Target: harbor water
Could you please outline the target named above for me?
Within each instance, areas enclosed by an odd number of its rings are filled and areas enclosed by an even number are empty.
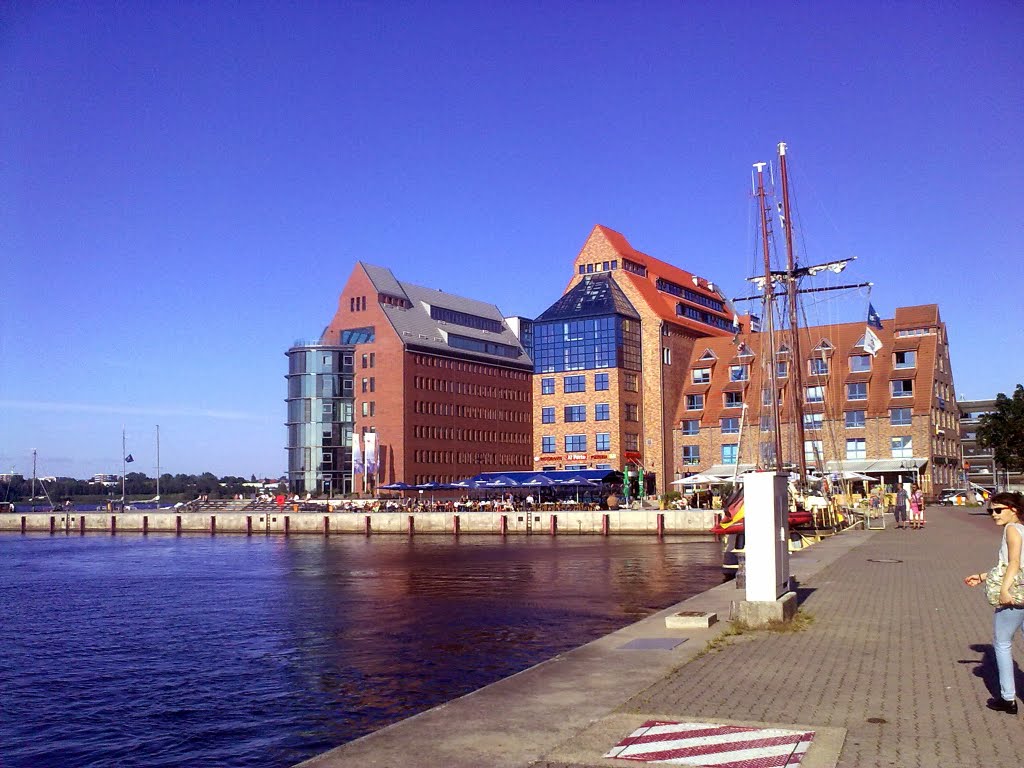
[[[369,537],[56,536],[0,534],[0,712],[0,764],[6,768],[52,766],[287,766],[512,674],[720,583],[720,548],[710,537],[497,537],[489,536]]]

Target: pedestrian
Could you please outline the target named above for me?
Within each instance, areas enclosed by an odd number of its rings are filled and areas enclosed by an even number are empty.
[[[1012,647],[1012,639],[1024,623],[1024,603],[1015,603],[1010,591],[1020,571],[1024,549],[1024,495],[1018,492],[1002,492],[991,497],[989,505],[989,513],[994,521],[1003,528],[997,566],[990,571],[970,575],[963,581],[972,588],[991,579],[994,583],[999,571],[1003,571],[1001,579],[997,586],[999,590],[993,621],[993,648],[997,666],[1001,698],[990,699],[987,704],[989,709],[1017,715],[1018,709],[1016,696]]]
[[[917,529],[921,529],[925,526],[924,513],[924,501],[923,494],[917,484],[913,484],[909,500],[911,527]]]
[[[900,485],[896,494],[894,507],[895,525],[896,529],[903,529],[907,527],[907,509],[908,495],[904,486]]]

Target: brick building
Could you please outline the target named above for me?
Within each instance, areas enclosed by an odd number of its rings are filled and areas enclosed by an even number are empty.
[[[360,492],[385,483],[452,482],[487,470],[531,470],[532,405],[531,388],[532,361],[495,305],[399,281],[390,270],[358,262],[342,291],[336,312],[319,341],[323,347],[351,349],[351,431],[360,436],[375,432],[379,465],[369,480],[357,474],[349,491]],[[351,451],[347,447],[339,460],[351,466]]]
[[[900,308],[875,331],[883,346],[874,357],[864,351],[864,322],[800,328],[801,360],[793,359],[793,345],[785,332],[777,335],[778,392],[784,463],[794,464],[802,447],[808,466],[822,472],[851,470],[882,478],[888,483],[920,481],[926,494],[956,483],[960,458],[959,419],[945,327],[935,304]],[[695,346],[690,357],[680,407],[676,414],[675,449],[678,477],[698,471],[727,472],[737,464],[743,469],[774,464],[768,335],[744,331],[736,338],[711,338]],[[803,418],[805,446],[797,446],[794,418]],[[803,392],[796,392],[793,374],[795,365],[801,365]]]
[[[533,321],[534,372],[534,470],[644,467],[648,493],[664,493],[678,463],[671,452],[677,410],[682,398],[686,366],[696,345],[708,338],[731,338],[733,317],[721,292],[712,282],[635,250],[620,233],[599,225],[594,228],[573,263],[572,276],[561,298]]]

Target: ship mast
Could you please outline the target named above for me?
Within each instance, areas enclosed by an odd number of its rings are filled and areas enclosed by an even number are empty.
[[[774,315],[773,311],[774,289],[770,259],[767,218],[767,207],[764,183],[764,167],[768,164],[762,162],[753,164],[757,171],[757,195],[761,228],[764,271],[764,298],[766,331],[770,350],[770,371],[769,380],[771,388],[771,398],[775,459],[775,471],[782,472],[782,447],[779,404],[777,393],[777,353],[774,341]]]
[[[792,337],[792,349],[791,356],[797,408],[794,421],[797,449],[797,461],[799,469],[798,487],[802,489],[806,485],[807,468],[803,414],[804,391],[803,382],[802,358],[798,326],[797,303],[796,297],[797,289],[795,276],[796,266],[793,239],[786,158],[786,144],[782,141],[778,145],[782,191],[783,225],[785,237],[787,261],[786,278],[786,289],[788,297],[789,325]]]

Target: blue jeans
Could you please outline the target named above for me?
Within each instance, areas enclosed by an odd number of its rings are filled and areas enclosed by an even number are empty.
[[[1013,638],[1016,632],[1021,629],[1024,624],[1024,608],[1008,607],[1000,607],[994,612],[993,629],[994,638],[993,647],[997,665],[1001,697],[1007,701],[1015,701],[1016,697],[1013,660],[1011,651]]]

